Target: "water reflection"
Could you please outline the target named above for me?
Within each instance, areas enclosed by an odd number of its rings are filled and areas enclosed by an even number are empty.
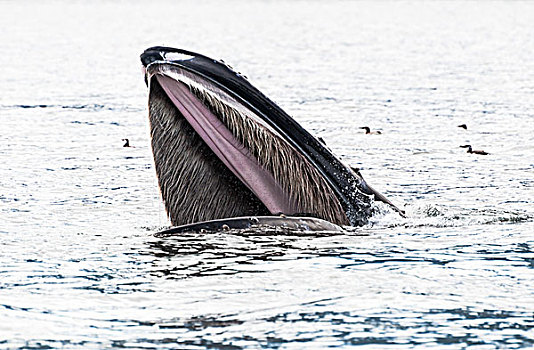
[[[304,347],[319,347],[354,345],[404,345],[415,346],[424,345],[439,348],[443,346],[456,344],[463,347],[475,345],[490,345],[501,347],[526,348],[534,345],[529,333],[534,330],[534,319],[532,314],[501,310],[484,310],[478,311],[467,308],[456,309],[433,309],[417,312],[413,310],[384,310],[383,315],[371,316],[361,314],[357,311],[294,311],[276,314],[272,316],[255,318],[250,316],[245,319],[236,314],[226,315],[202,315],[189,318],[177,318],[139,323],[140,326],[154,326],[166,333],[164,338],[145,338],[117,341],[113,342],[112,347],[135,348],[143,344],[149,347],[163,345],[182,346],[193,349],[202,348],[234,349],[253,348],[276,349],[288,344],[300,344]],[[133,325],[136,321],[127,321]]]
[[[311,258],[315,256],[329,254],[337,236],[342,238],[367,236],[367,233],[347,232],[312,232],[298,231],[290,232],[286,229],[278,228],[262,229],[233,230],[221,232],[185,233],[169,237],[157,238],[146,243],[148,248],[139,250],[138,254],[155,256],[160,261],[172,262],[173,267],[153,270],[153,274],[170,278],[178,278],[197,277],[207,275],[247,273],[262,272],[261,268],[255,268],[258,262],[281,261],[286,261]]]

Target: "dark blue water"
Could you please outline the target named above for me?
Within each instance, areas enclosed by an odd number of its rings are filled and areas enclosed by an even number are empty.
[[[82,349],[123,348],[136,349],[349,348],[517,349],[534,347],[534,34],[534,5],[529,2],[334,2],[206,1],[141,3],[0,1],[0,52],[2,59],[0,99],[0,349]],[[159,194],[149,146],[146,91],[137,57],[147,47],[161,44],[177,46],[226,60],[330,147],[346,162],[360,168],[368,182],[409,213],[405,220],[383,207],[368,226],[344,234],[265,231],[188,234],[173,238],[156,238],[153,234],[169,225]],[[491,154],[486,157],[468,154],[459,146],[468,143]],[[383,135],[363,135],[361,125],[381,130]],[[129,138],[134,148],[123,148],[121,138]],[[468,130],[456,127],[466,122]]]

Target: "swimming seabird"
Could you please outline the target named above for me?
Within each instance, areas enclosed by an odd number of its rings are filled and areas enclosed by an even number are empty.
[[[463,145],[458,147],[464,148],[468,148],[467,153],[477,154],[482,155],[486,155],[490,154],[482,150],[473,150],[471,145]]]
[[[381,134],[381,131],[375,131],[371,132],[370,128],[367,126],[363,126],[365,127],[360,127],[360,129],[365,129],[365,134]]]

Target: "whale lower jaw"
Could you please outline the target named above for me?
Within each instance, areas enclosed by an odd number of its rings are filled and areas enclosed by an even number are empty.
[[[343,228],[330,222],[321,219],[310,217],[295,217],[273,216],[250,216],[246,217],[237,217],[212,220],[184,225],[162,231],[156,234],[157,237],[170,237],[190,232],[198,233],[237,230],[253,230],[253,233],[266,232],[270,230],[274,230],[278,233],[283,232],[291,233],[308,232],[320,232],[339,233],[344,232]]]

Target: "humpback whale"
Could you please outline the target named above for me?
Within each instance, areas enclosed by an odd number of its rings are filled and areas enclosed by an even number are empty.
[[[293,222],[309,222],[315,219],[321,224],[303,226],[326,227],[321,223],[325,221],[337,227],[345,225],[358,226],[366,224],[373,211],[372,200],[378,200],[386,203],[403,215],[401,211],[382,195],[367,184],[360,173],[345,165],[323,143],[313,136],[278,106],[250,83],[246,77],[223,62],[194,52],[168,47],[150,47],[141,54],[145,82],[148,88],[148,108],[151,142],[156,172],[163,201],[172,225],[195,229],[215,226],[204,223],[212,221],[226,228],[225,219],[238,227],[260,221],[246,218],[262,218],[262,222],[277,223],[281,221],[264,219],[273,216],[294,217]]]

